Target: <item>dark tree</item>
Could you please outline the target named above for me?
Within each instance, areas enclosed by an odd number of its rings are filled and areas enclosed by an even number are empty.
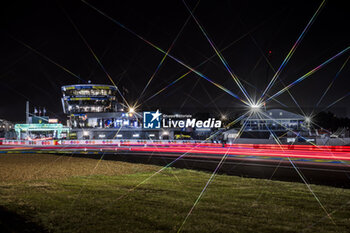
[[[330,112],[320,112],[314,119],[313,121],[317,124],[316,128],[319,128],[319,126],[328,130],[333,131],[337,130],[340,127],[344,127],[349,128],[350,126],[350,119],[348,118],[340,118],[338,117],[334,114]]]

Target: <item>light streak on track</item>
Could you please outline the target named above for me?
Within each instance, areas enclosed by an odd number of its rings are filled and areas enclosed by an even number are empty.
[[[200,158],[200,154],[220,155],[225,154],[228,147],[230,150],[229,155],[263,156],[278,157],[305,158],[332,160],[335,159],[350,161],[350,146],[325,146],[303,145],[287,145],[265,144],[226,144],[224,148],[221,143],[161,143],[153,142],[140,143],[135,142],[129,143],[125,142],[121,142],[118,144],[105,145],[101,144],[97,145],[85,144],[78,145],[36,146],[28,146],[22,145],[10,146],[4,145],[0,146],[0,153],[8,152],[13,153],[17,151],[41,151],[42,153],[46,151],[63,151],[72,152],[72,150],[85,150],[93,152],[96,151],[123,152],[149,152],[164,153],[168,152],[177,153],[182,153],[192,149],[190,154],[198,154]],[[329,155],[331,151],[334,157]]]

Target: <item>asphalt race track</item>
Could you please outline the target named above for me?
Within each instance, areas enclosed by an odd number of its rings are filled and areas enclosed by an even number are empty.
[[[228,144],[224,145],[216,143],[194,143],[150,142],[121,142],[117,144],[99,145],[82,144],[78,145],[49,145],[45,146],[13,145],[0,145],[0,155],[6,153],[51,153],[61,155],[77,156],[98,159],[118,160],[136,163],[150,163],[164,166],[170,163],[170,166],[192,169],[198,169],[210,171],[214,171],[222,157],[227,156],[220,169],[220,173],[268,179],[303,182],[300,175],[309,183],[319,184],[350,188],[350,146],[328,146],[294,145],[246,144]]]

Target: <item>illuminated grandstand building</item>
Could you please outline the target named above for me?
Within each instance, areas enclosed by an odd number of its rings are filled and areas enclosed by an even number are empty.
[[[63,109],[65,113],[70,114],[78,113],[99,112],[114,112],[116,109],[116,87],[107,85],[99,85],[82,84],[78,85],[63,86],[62,89],[63,95],[62,99]]]
[[[271,109],[261,113],[257,112],[252,114],[249,118],[244,120],[247,124],[246,128],[252,130],[268,131],[271,130],[280,130],[284,131],[288,129],[291,130],[296,130],[298,131],[307,129],[305,119],[305,117],[297,114],[280,109]]]
[[[138,132],[142,130],[142,118],[139,117],[143,114],[124,112],[123,106],[117,101],[117,90],[115,86],[108,85],[88,84],[79,84],[75,85],[62,86],[62,104],[64,113],[68,115],[68,124],[72,129],[72,133],[75,134],[78,139],[99,139],[122,138],[136,138],[147,137],[147,132]],[[155,133],[150,133],[150,135],[155,135]]]
[[[73,85],[62,86],[62,104],[64,113],[68,116],[68,125],[71,129],[69,137],[71,139],[149,139],[153,140],[164,139],[188,139],[192,137],[184,135],[193,132],[193,135],[197,135],[206,138],[206,134],[211,133],[209,128],[194,130],[190,127],[167,127],[165,131],[162,127],[143,127],[143,117],[144,113],[150,114],[151,112],[136,112],[132,111],[128,112],[124,111],[123,105],[118,102],[117,96],[119,96],[118,90],[115,86],[94,84],[79,84]],[[204,137],[198,134],[205,134]]]
[[[296,134],[305,135],[309,135],[309,125],[306,118],[304,116],[290,112],[280,109],[272,109],[264,111],[259,112],[255,112],[248,118],[244,119],[241,123],[246,125],[245,130],[240,137],[245,138],[268,138],[272,136],[272,133],[280,137],[285,136],[295,136]]]
[[[0,139],[9,138],[15,138],[14,128],[14,124],[12,122],[2,119],[0,119]]]

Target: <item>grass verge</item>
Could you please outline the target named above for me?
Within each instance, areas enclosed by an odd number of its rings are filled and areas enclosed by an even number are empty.
[[[192,170],[168,168],[133,190],[135,186],[161,168],[156,166],[133,164],[111,161],[103,161],[98,164],[98,160],[47,155],[5,155],[9,157],[0,157],[0,206],[29,220],[48,232],[176,232],[180,226],[211,174]],[[311,186],[321,203],[330,214],[331,220],[304,184],[237,177],[224,175],[217,175],[185,224],[182,232],[333,232],[347,232],[350,228],[350,190],[316,185]]]

